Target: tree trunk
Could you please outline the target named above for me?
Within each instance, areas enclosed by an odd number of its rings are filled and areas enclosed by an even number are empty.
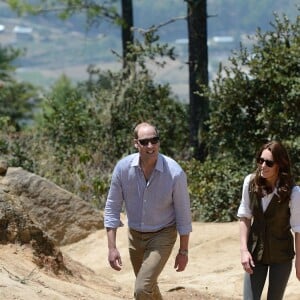
[[[128,57],[128,53],[130,52],[128,48],[129,45],[133,44],[133,34],[132,30],[133,24],[133,9],[132,0],[122,0],[122,14],[123,22],[124,22],[122,26],[122,39],[123,59],[123,68],[125,68]]]
[[[188,20],[189,54],[189,89],[190,111],[190,141],[194,158],[204,161],[206,155],[205,144],[203,137],[206,130],[204,123],[208,117],[208,99],[203,94],[204,88],[208,86],[208,58],[207,35],[207,11],[206,13],[207,4],[207,0],[187,0]]]

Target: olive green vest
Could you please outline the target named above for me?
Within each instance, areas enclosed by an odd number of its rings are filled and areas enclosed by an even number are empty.
[[[253,257],[254,261],[266,264],[281,263],[294,259],[294,243],[293,236],[290,229],[290,214],[289,201],[281,201],[279,197],[275,193],[272,198],[265,212],[263,212],[262,203],[262,199],[257,197],[256,193],[252,189],[252,182],[250,182],[249,194],[251,207],[253,216],[253,221],[250,230],[248,241],[248,248]]]

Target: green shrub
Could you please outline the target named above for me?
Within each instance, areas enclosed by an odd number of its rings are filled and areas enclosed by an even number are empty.
[[[300,15],[293,24],[285,15],[281,19],[276,15],[270,31],[262,32],[259,28],[253,38],[254,43],[251,50],[241,44],[240,50],[233,54],[227,67],[221,68],[217,78],[213,81],[210,96],[210,113],[208,142],[210,155],[221,152],[232,153],[237,157],[251,159],[253,153],[264,141],[274,139],[282,141],[294,141],[299,140],[300,124],[299,120],[300,108],[299,102],[300,92],[300,70],[299,66],[300,56],[300,41],[299,37],[300,27]]]
[[[130,84],[132,85],[127,89],[121,102],[113,106],[111,112],[111,120],[110,131],[112,135],[111,141],[113,141],[111,149],[114,150],[115,157],[119,158],[125,154],[132,152],[133,130],[136,125],[142,121],[147,121],[156,125],[160,131],[161,145],[161,151],[165,154],[176,158],[183,157],[188,150],[188,114],[187,107],[172,97],[171,91],[169,85],[157,85],[151,80],[141,77]]]
[[[213,160],[207,159],[203,164],[196,160],[180,162],[187,175],[191,204],[191,208],[194,221],[217,222],[226,222],[236,220],[236,215],[239,204],[240,203],[243,180],[246,175],[251,172],[250,168],[244,167],[240,163],[229,157],[224,157]]]

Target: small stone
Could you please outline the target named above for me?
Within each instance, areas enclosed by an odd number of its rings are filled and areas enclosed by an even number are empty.
[[[6,161],[2,160],[0,160],[0,175],[3,176],[6,174],[8,167],[8,165]]]

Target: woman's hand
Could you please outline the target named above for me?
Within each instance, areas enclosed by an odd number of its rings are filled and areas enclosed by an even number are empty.
[[[300,281],[300,260],[299,259],[297,260],[296,258],[295,265],[296,271],[296,275],[299,281]]]
[[[253,273],[253,269],[251,268],[255,267],[255,265],[251,255],[249,251],[247,250],[241,250],[241,263],[246,273],[252,274]],[[299,270],[300,272],[300,269]]]

